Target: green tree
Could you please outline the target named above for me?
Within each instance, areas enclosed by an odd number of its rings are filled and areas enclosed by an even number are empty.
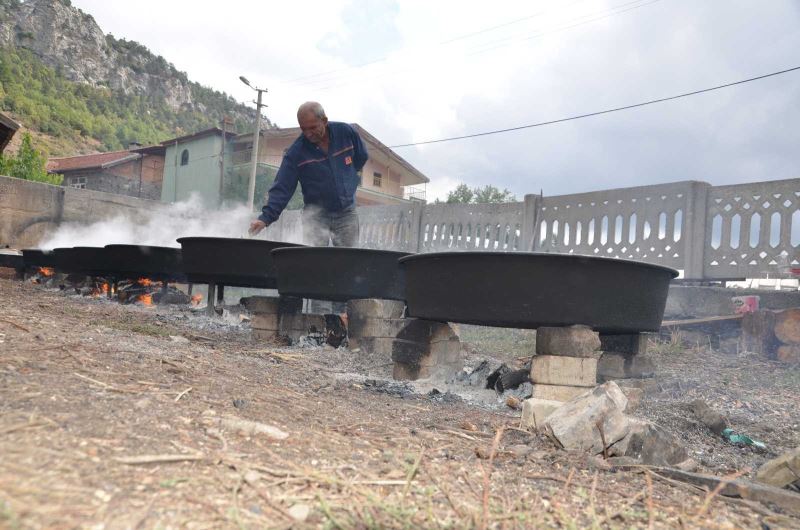
[[[9,176],[21,179],[43,182],[56,185],[60,185],[63,179],[62,175],[48,174],[45,168],[45,159],[44,155],[33,147],[32,140],[30,134],[26,133],[23,136],[22,143],[16,156],[10,156],[0,155],[0,173]]]
[[[458,185],[455,189],[449,192],[445,202],[449,204],[469,204],[504,203],[516,201],[516,197],[507,189],[501,190],[495,186],[489,185],[481,187],[470,188],[464,183]],[[441,203],[438,199],[435,203]]]

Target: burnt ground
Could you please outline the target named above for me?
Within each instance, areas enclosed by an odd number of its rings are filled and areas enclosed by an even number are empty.
[[[518,430],[519,412],[411,393],[402,385],[388,385],[346,376],[348,353],[340,349],[289,347],[253,342],[245,326],[215,323],[186,309],[141,307],[82,297],[4,278],[0,288],[0,528],[459,528],[604,527],[774,528],[799,526],[800,521],[780,514],[778,508],[725,498],[666,480],[653,471],[610,469],[602,459],[558,450],[547,438]],[[668,344],[653,345],[660,374],[648,383],[639,414],[657,421],[681,438],[704,471],[719,474],[748,471],[780,451],[799,445],[800,370],[749,355],[732,356]],[[766,453],[721,441],[693,420],[684,403],[700,396],[729,417],[733,428],[768,444]],[[267,434],[241,434],[229,420],[253,420],[282,430],[289,436],[278,440]],[[503,345],[495,352],[488,341],[472,341],[470,358],[497,352],[515,360],[521,353]]]

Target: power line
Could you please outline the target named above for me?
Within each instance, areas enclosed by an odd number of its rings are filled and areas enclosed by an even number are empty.
[[[749,82],[763,79],[795,71],[800,70],[800,66],[796,66],[791,68],[755,77],[677,95],[619,107],[553,120],[526,125],[471,134],[467,135],[388,146],[391,148],[398,148],[437,143],[496,134],[532,128],[585,118],[649,105],[713,91]]]

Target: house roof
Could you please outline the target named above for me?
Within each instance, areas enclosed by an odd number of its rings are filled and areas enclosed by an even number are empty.
[[[19,129],[20,125],[4,114],[0,112],[0,152],[2,152],[10,141],[14,134]]]
[[[174,138],[161,142],[161,145],[168,146],[180,142],[197,139],[207,136],[222,134],[222,129],[214,127],[184,136]],[[231,131],[225,131],[225,136],[236,136],[236,133]]]
[[[418,183],[428,183],[430,179],[391,149],[358,124],[354,123],[352,125],[356,130],[364,141],[368,144],[368,150],[371,146],[373,152],[377,151],[382,154],[390,161],[395,162],[412,175],[418,179]],[[301,129],[297,127],[295,128],[273,129],[265,129],[260,132],[264,135],[274,137],[298,137],[301,133]],[[239,136],[244,137],[251,137],[253,133],[248,133]]]
[[[128,161],[135,160],[141,157],[139,153],[127,151],[127,150],[76,156],[72,157],[54,158],[49,159],[47,163],[47,170],[51,173],[60,173],[78,170],[95,169],[102,169],[114,166]]]

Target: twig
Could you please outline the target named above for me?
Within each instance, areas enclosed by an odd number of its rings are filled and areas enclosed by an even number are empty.
[[[76,372],[73,372],[76,376],[83,379],[100,386],[108,390],[122,393],[129,392],[136,392],[132,391],[119,389],[113,386],[108,384],[83,375]]]
[[[602,419],[596,422],[595,425],[599,432],[602,444],[602,451],[604,460],[608,460],[608,451],[605,437],[602,425]]]
[[[485,530],[488,526],[489,508],[490,484],[494,458],[498,448],[501,439],[506,428],[501,427],[496,431],[490,451],[488,465],[488,469],[481,465],[484,473],[483,485],[482,508],[481,530]]]
[[[745,470],[741,470],[727,476],[723,477],[713,490],[710,491],[706,496],[703,503],[695,517],[700,518],[705,514],[709,507],[711,502],[727,485],[731,481],[744,474]]]
[[[633,497],[628,500],[620,509],[613,513],[607,516],[600,520],[597,524],[598,527],[602,527],[603,524],[617,517],[622,513],[629,508],[634,504],[639,501],[646,495],[646,491],[641,491]]]
[[[651,530],[654,524],[653,495],[653,486],[651,477],[650,473],[645,473],[645,477],[647,485],[647,498],[648,520],[648,529]]]
[[[38,428],[47,424],[40,422],[32,422],[28,421],[30,422],[21,423],[13,425],[4,429],[0,430],[0,436],[21,430],[31,428]]]
[[[190,387],[183,391],[178,394],[174,401],[177,402],[185,395],[192,390],[193,390],[193,387]]]
[[[406,480],[406,485],[404,489],[402,494],[403,498],[407,495],[410,489],[412,481],[416,474],[418,470],[425,451],[424,447],[420,452],[412,467],[407,475]]]
[[[16,328],[29,333],[30,331],[29,329],[25,327],[10,320],[4,318],[0,318],[0,321],[7,323],[11,325]]]
[[[161,455],[147,455],[128,457],[121,457],[113,459],[118,462],[129,465],[140,465],[154,463],[170,463],[186,461],[196,461],[204,459],[206,457],[201,454],[190,455],[184,454],[163,454]]]

